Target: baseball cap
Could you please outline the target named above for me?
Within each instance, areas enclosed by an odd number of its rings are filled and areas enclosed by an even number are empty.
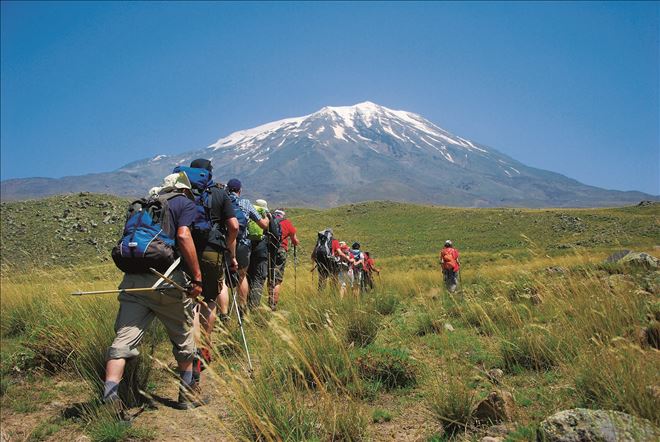
[[[227,188],[230,192],[235,191],[240,191],[242,186],[241,181],[235,178],[233,178],[228,181],[226,186]]]

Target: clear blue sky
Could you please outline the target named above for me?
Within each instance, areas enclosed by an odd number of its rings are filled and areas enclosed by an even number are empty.
[[[113,170],[136,159],[200,148],[231,132],[278,119],[311,113],[326,105],[348,105],[367,100],[389,107],[418,113],[451,132],[495,148],[531,166],[557,171],[588,184],[614,189],[660,193],[659,100],[659,3],[622,2],[476,3],[197,3],[1,2],[1,120],[1,179],[32,176],[60,176]]]

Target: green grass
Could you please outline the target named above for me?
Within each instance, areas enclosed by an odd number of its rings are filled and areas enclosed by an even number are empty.
[[[246,357],[236,320],[215,332],[215,360],[208,373],[219,382],[210,393],[234,418],[228,422],[211,415],[208,423],[247,440],[360,440],[373,438],[375,427],[393,418],[401,418],[422,399],[437,425],[427,440],[446,440],[449,433],[479,439],[470,415],[477,400],[494,388],[510,390],[516,400],[516,429],[507,440],[533,439],[539,421],[558,410],[580,406],[616,409],[660,423],[656,401],[646,387],[656,384],[660,365],[657,351],[639,344],[639,330],[660,321],[658,272],[601,262],[617,248],[652,251],[658,238],[659,206],[584,210],[461,209],[374,202],[325,210],[288,210],[302,240],[296,289],[288,266],[278,313],[252,313],[244,328],[256,370],[252,379],[245,376]],[[44,405],[65,394],[87,403],[98,397],[103,375],[103,354],[114,336],[112,328],[118,305],[115,295],[71,298],[70,291],[114,288],[121,275],[106,259],[122,222],[123,200],[93,195],[71,195],[42,201],[2,204],[1,388],[3,409],[22,416],[44,410]],[[375,257],[382,272],[375,291],[356,297],[327,291],[318,295],[308,256],[318,229],[331,225],[340,239],[360,241]],[[159,394],[175,380],[163,370],[151,370],[171,362],[169,344],[161,326],[147,332],[142,358],[129,368],[121,393],[129,403],[139,403],[138,388]],[[444,291],[436,257],[440,244],[447,238],[455,239],[462,254],[462,290],[451,297]],[[83,430],[94,440],[160,439],[167,436],[142,429],[126,429],[105,418],[93,423],[87,419]],[[59,431],[80,432],[71,421],[47,419],[31,430],[33,441],[55,436]],[[38,239],[31,220],[38,212],[50,237]],[[53,387],[55,378],[84,387],[72,392]],[[501,367],[505,373],[496,386],[486,371]],[[103,224],[103,211],[116,211],[119,221]],[[442,219],[442,227],[429,223],[429,219]],[[548,271],[548,267],[563,267],[561,272]]]

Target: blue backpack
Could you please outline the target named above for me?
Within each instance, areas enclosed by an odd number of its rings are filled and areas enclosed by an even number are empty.
[[[193,240],[199,252],[203,251],[207,243],[211,231],[213,227],[210,217],[211,203],[211,188],[217,185],[213,181],[211,172],[202,168],[195,168],[183,166],[177,166],[173,169],[173,173],[185,172],[192,185],[192,191],[197,211],[196,217],[191,230]]]
[[[228,193],[239,225],[238,239],[242,240],[246,240],[248,236],[247,228],[249,219],[248,216],[239,205],[239,197],[234,193]]]
[[[175,248],[175,232],[169,232],[169,200],[178,196],[186,197],[179,193],[169,193],[162,195],[136,200],[129,205],[125,225],[121,238],[112,250],[111,255],[117,267],[125,273],[149,273],[152,267],[161,272],[165,272],[169,266],[173,263],[177,256]]]

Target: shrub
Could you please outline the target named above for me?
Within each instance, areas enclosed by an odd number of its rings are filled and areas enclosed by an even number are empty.
[[[469,426],[473,423],[472,413],[476,404],[476,398],[473,390],[464,383],[460,377],[451,376],[447,383],[436,385],[429,396],[429,406],[435,418],[441,423],[446,434],[452,436],[460,432],[465,432]]]
[[[660,359],[655,351],[645,351],[624,343],[622,345],[610,348],[601,347],[583,354],[577,359],[576,390],[583,405],[592,408],[611,409],[643,417],[660,424],[660,411],[658,407],[658,399],[654,395],[653,386],[657,385],[657,375],[660,371]]]
[[[414,327],[414,333],[418,336],[423,336],[429,334],[442,332],[443,326],[443,321],[437,318],[434,314],[426,312],[422,312],[416,316],[416,319]]]
[[[417,367],[410,359],[407,353],[401,350],[370,347],[359,352],[355,362],[361,377],[367,380],[380,383],[386,389],[403,388],[416,385],[417,379]]]
[[[329,388],[337,390],[349,390],[358,392],[361,388],[357,374],[345,347],[329,332],[311,334],[291,343],[291,349],[284,358],[278,358],[272,361],[272,371],[280,374],[280,382],[286,382],[288,378],[293,380],[293,385],[305,388]]]
[[[375,311],[382,315],[390,315],[394,313],[399,302],[399,298],[394,294],[389,292],[384,292],[376,295],[373,299],[373,303]]]
[[[550,333],[548,329],[537,325],[530,325],[513,334],[509,340],[503,341],[500,347],[500,351],[505,368],[510,371],[514,370],[518,367],[541,371],[550,369],[557,365],[560,359],[560,349],[559,340],[557,336]]]
[[[346,333],[345,335],[347,344],[353,344],[360,347],[365,347],[375,341],[380,324],[380,318],[374,313],[361,310],[355,310],[347,313],[346,322]]]
[[[391,413],[386,410],[379,409],[375,409],[372,413],[372,422],[375,423],[387,422],[391,421],[392,417]]]

